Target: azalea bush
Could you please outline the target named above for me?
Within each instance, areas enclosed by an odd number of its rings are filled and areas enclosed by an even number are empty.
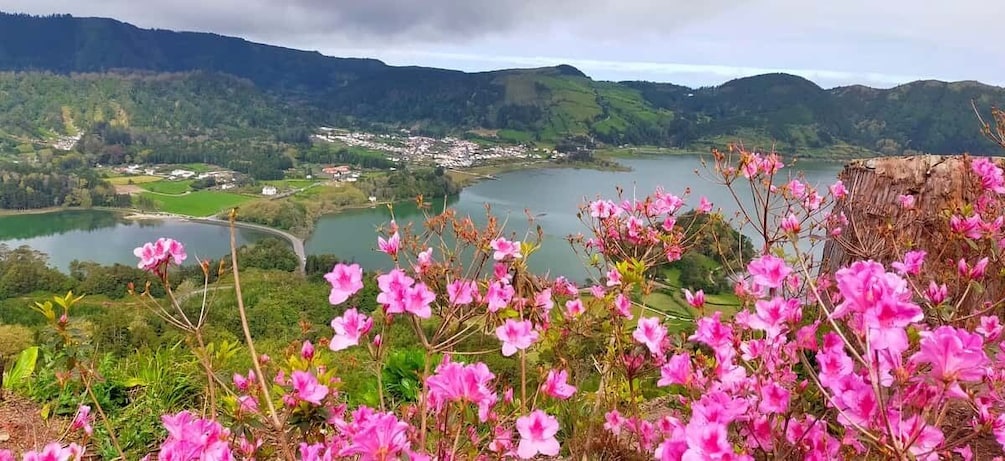
[[[986,269],[1004,240],[999,202],[1005,190],[1002,168],[985,158],[965,161],[980,197],[971,208],[948,211],[937,225],[964,246],[933,259],[915,242],[898,242],[901,253],[891,260],[860,259],[833,271],[820,270],[814,246],[840,240],[850,222],[842,211],[850,192],[840,181],[819,189],[792,176],[780,157],[734,148],[713,154],[708,174],[735,195],[748,194],[752,200],[738,201],[740,226],[758,239],[758,254],[751,260],[733,260],[731,279],[739,304],[735,313],[711,309],[702,290],[682,292],[695,321],[645,304],[646,295],[666,287],[658,269],[683,258],[710,219],[684,219],[691,208],[701,216],[716,216],[715,204],[659,189],[647,196],[590,199],[579,212],[587,230],[569,238],[595,275],[588,284],[534,273],[529,267],[544,239],[540,231],[516,237],[490,214],[484,226],[449,210],[430,216],[419,230],[392,224],[376,238],[376,247],[394,262],[394,269],[376,276],[376,306],[363,304],[364,272],[358,265],[339,263],[324,277],[330,285],[330,334],[294,344],[287,356],[274,358],[257,352],[241,294],[235,251],[232,269],[249,368],[222,378],[212,345],[204,340],[209,303],[194,311],[181,306],[171,292],[171,272],[187,258],[182,243],[166,238],[137,249],[140,267],[158,276],[167,289],[165,298],[147,297],[154,312],[191,339],[190,347],[205,375],[203,405],[160,417],[167,434],[148,457],[164,460],[297,459],[414,460],[572,458],[687,460],[846,459],[972,459],[978,443],[1005,443],[1005,360],[999,300],[983,288],[991,275]],[[71,424],[80,444],[49,445],[23,459],[79,459],[101,414],[98,400],[81,407]],[[363,405],[341,378],[364,368],[371,375],[377,394]],[[401,327],[410,330],[415,344],[395,346],[388,333]],[[97,380],[90,368],[77,366],[72,379]],[[902,195],[895,206],[911,211],[916,199]],[[67,321],[54,310],[46,315],[56,326]]]

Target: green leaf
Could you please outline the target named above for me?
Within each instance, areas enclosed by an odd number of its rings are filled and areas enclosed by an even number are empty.
[[[4,380],[4,387],[10,389],[13,385],[30,377],[36,368],[39,352],[39,348],[35,346],[26,349],[21,352],[13,367]]]

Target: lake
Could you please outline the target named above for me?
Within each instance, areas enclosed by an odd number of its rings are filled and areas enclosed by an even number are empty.
[[[0,243],[13,247],[25,245],[48,254],[51,265],[66,272],[72,260],[93,261],[105,264],[121,263],[135,266],[138,260],[133,254],[133,249],[161,237],[175,238],[185,244],[189,258],[185,263],[195,263],[197,258],[218,258],[229,253],[229,227],[169,219],[126,219],[122,213],[102,210],[69,210],[58,212],[4,216],[0,217]],[[237,233],[238,246],[274,235],[266,232],[238,228]]]
[[[501,174],[496,181],[483,181],[467,188],[447,203],[462,215],[469,215],[478,223],[484,223],[484,205],[489,203],[495,215],[508,220],[508,229],[521,237],[530,229],[524,209],[529,210],[545,233],[544,246],[529,260],[532,269],[581,280],[587,276],[583,265],[565,240],[565,236],[588,231],[576,216],[580,204],[599,195],[616,199],[616,187],[622,186],[626,197],[649,195],[658,185],[680,196],[689,185],[692,191],[687,205],[695,205],[700,196],[706,196],[729,215],[737,209],[727,190],[697,176],[694,170],[703,169],[697,156],[654,156],[619,160],[633,171],[617,172],[566,168],[526,170]],[[118,263],[135,264],[132,249],[140,244],[164,236],[183,241],[191,256],[218,258],[229,252],[229,231],[225,226],[169,220],[137,221],[123,219],[119,214],[104,211],[76,210],[53,213],[19,215],[0,217],[0,242],[12,246],[27,245],[49,254],[53,265],[64,270],[72,259],[91,260],[106,264]],[[356,261],[368,269],[388,270],[393,264],[387,256],[376,252],[376,228],[390,221],[390,213],[384,206],[343,212],[321,218],[306,245],[307,254],[334,253],[344,260]],[[833,182],[843,165],[834,163],[802,161],[795,167],[781,170],[801,170],[810,184],[823,187]],[[395,205],[394,212],[400,226],[412,221],[418,227],[423,215],[410,203]],[[257,241],[270,235],[261,231],[238,229],[239,244]]]
[[[584,233],[589,230],[576,216],[581,204],[598,196],[615,199],[618,186],[623,187],[625,198],[631,198],[635,190],[639,198],[649,195],[660,184],[669,192],[681,195],[687,187],[692,187],[688,205],[696,205],[700,196],[706,196],[729,217],[738,210],[728,190],[695,173],[696,169],[705,172],[698,156],[655,156],[618,160],[633,171],[619,172],[564,168],[527,170],[501,174],[498,181],[483,181],[465,189],[448,204],[462,215],[470,215],[476,223],[484,224],[485,203],[490,205],[494,214],[502,219],[508,219],[508,229],[521,237],[534,228],[528,223],[526,209],[535,219],[533,223],[543,228],[545,239],[541,249],[530,258],[531,269],[580,280],[597,274],[588,274],[579,256],[574,253],[565,237],[571,234]],[[383,207],[345,212],[321,218],[306,245],[307,253],[333,253],[345,260],[354,260],[366,268],[386,270],[394,266],[389,257],[375,251],[376,239],[375,229],[391,220],[390,211]],[[834,182],[843,165],[835,163],[803,160],[795,167],[804,174],[809,184],[824,188]],[[413,204],[395,205],[394,212],[398,225],[414,222],[417,230],[423,216]]]

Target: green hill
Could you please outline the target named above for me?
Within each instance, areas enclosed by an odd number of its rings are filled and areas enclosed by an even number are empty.
[[[826,90],[805,79],[787,74],[770,74],[734,80],[715,87],[693,88],[664,83],[595,81],[571,66],[472,73],[430,68],[389,66],[377,60],[337,58],[212,34],[140,29],[115,20],[64,16],[36,17],[0,13],[0,72],[0,121],[0,149],[9,150],[81,132],[94,152],[112,151],[102,159],[113,163],[131,152],[152,151],[165,158],[208,162],[237,150],[252,156],[282,149],[282,145],[306,142],[310,130],[319,125],[354,126],[367,129],[404,127],[431,134],[490,133],[508,141],[553,143],[570,136],[591,136],[602,143],[669,146],[697,150],[739,139],[794,155],[848,156],[880,152],[893,155],[914,151],[939,153],[990,152],[994,146],[982,139],[969,102],[974,99],[982,109],[1005,101],[1004,89],[973,82],[916,82],[887,90],[855,86]]]

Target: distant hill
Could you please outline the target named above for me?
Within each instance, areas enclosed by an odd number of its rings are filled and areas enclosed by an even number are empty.
[[[110,124],[130,133],[169,143],[173,140],[303,139],[303,131],[322,124],[414,128],[433,134],[490,133],[508,141],[552,143],[569,136],[587,135],[607,144],[661,145],[699,150],[739,139],[765,148],[773,144],[785,154],[847,156],[918,151],[938,153],[993,152],[994,146],[982,139],[969,102],[974,99],[982,109],[1005,102],[1005,89],[972,82],[915,82],[886,90],[855,86],[826,90],[805,79],[787,74],[770,74],[734,80],[715,87],[695,89],[666,83],[594,81],[572,66],[473,73],[422,67],[394,67],[373,59],[337,58],[212,34],[140,29],[111,19],[62,16],[36,17],[0,13],[0,71],[15,71],[0,76],[0,147],[82,131],[91,133]]]

